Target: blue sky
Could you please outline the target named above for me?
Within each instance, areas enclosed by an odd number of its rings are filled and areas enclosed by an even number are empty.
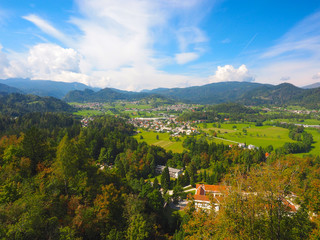
[[[223,81],[251,81],[275,84],[286,82],[301,86],[320,81],[320,1],[316,0],[303,1],[299,0],[245,0],[107,0],[79,0],[71,1],[63,0],[47,1],[1,0],[0,5],[0,78],[10,78],[17,77],[72,82],[78,81],[92,86],[111,87],[128,90],[150,89],[160,87],[185,87]]]

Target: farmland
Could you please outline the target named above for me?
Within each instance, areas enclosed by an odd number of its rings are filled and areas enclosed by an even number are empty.
[[[210,135],[212,135],[213,131],[217,133],[217,137],[241,143],[246,143],[247,145],[251,144],[258,147],[266,147],[272,144],[274,148],[280,147],[286,142],[294,142],[288,136],[289,130],[284,128],[271,126],[256,126],[253,124],[220,124],[221,128],[215,127],[214,128],[212,122],[207,124],[199,124],[198,127]],[[230,142],[225,141],[226,144],[230,144]],[[203,126],[206,125],[206,128]]]
[[[148,144],[152,145],[156,145],[164,148],[167,150],[172,150],[172,152],[176,152],[180,153],[183,152],[182,141],[183,143],[184,138],[180,138],[180,141],[175,141],[174,138],[171,140],[170,139],[170,134],[168,133],[164,133],[150,132],[141,130],[141,133],[135,135],[135,138],[139,141],[144,141]],[[142,139],[140,139],[140,136],[142,136]],[[157,136],[158,134],[158,138],[157,140]]]

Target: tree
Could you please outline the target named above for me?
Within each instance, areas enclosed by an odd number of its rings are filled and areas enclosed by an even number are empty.
[[[153,185],[154,190],[155,189],[159,189],[159,184],[157,176],[154,180]]]
[[[152,219],[148,218],[148,216],[144,213],[145,209],[145,202],[134,195],[129,195],[127,198],[125,208],[125,215],[127,220],[128,226],[127,231],[126,238],[130,240],[134,240],[137,239],[142,240],[150,238],[153,231],[152,227],[154,223],[153,223]]]
[[[64,181],[65,189],[66,194],[68,195],[68,187],[70,179],[75,180],[79,170],[83,170],[85,169],[87,154],[84,144],[83,140],[81,139],[77,142],[73,139],[70,140],[67,135],[60,141],[57,149],[56,158],[54,165],[55,172],[59,178],[60,178]],[[79,182],[77,183],[73,181],[75,185],[79,185]]]
[[[296,168],[288,169],[286,164],[277,163],[271,166],[263,166],[258,168],[252,169],[244,174],[237,168],[228,175],[225,180],[225,184],[229,186],[228,191],[220,205],[219,211],[194,211],[187,221],[183,225],[185,235],[185,239],[271,239],[307,239],[312,229],[312,225],[306,209],[300,207],[297,211],[286,199],[297,180],[296,177]],[[214,197],[211,203],[215,203]]]
[[[112,227],[117,226],[123,221],[122,216],[124,200],[123,196],[120,190],[116,189],[115,185],[113,184],[106,185],[102,187],[101,194],[97,195],[96,199],[94,201],[94,205],[98,221],[102,226],[104,230],[102,231],[106,232],[111,231]]]
[[[26,132],[22,141],[22,147],[24,156],[29,158],[31,161],[31,170],[34,175],[36,171],[37,164],[45,160],[47,151],[46,141],[45,137],[42,133],[38,128],[32,127]]]
[[[170,185],[170,178],[169,171],[168,167],[165,167],[161,175],[161,186],[165,192],[166,191],[169,189]]]

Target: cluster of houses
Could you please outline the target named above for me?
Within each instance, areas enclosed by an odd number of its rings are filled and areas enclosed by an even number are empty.
[[[180,122],[173,118],[161,117],[163,118],[136,118],[130,119],[130,123],[134,125],[135,127],[142,128],[146,129],[150,131],[154,131],[164,133],[166,132],[171,133],[171,136],[180,136],[184,134],[187,135],[195,134],[199,134],[199,133],[196,128],[192,126],[192,123],[200,123],[201,121],[202,120],[190,122]]]
[[[244,144],[246,143],[238,143],[238,147],[241,148],[245,148],[251,150],[257,149],[259,148],[251,144],[249,145]],[[229,145],[229,147],[232,147],[232,145]]]
[[[97,110],[102,111],[106,110],[104,108],[104,103],[92,102],[90,103],[86,103],[74,105],[75,108],[86,109]]]
[[[93,121],[93,118],[91,117],[86,117],[82,119],[81,122],[82,127],[88,127],[89,122]]]
[[[297,109],[296,110],[288,109],[284,108],[284,109],[281,107],[277,107],[267,108],[268,107],[261,109],[264,111],[271,112],[275,110],[277,111],[281,110],[279,111],[284,111],[293,113],[298,114],[306,114],[315,113],[319,113],[319,110],[313,110]]]
[[[301,124],[294,124],[292,125],[299,126],[303,126],[305,128],[315,128],[320,129],[320,125],[315,125]],[[289,124],[286,122],[281,122],[281,124]]]
[[[142,110],[149,113],[154,112],[162,112],[160,111],[167,112],[181,112],[185,110],[193,110],[199,107],[199,105],[193,104],[178,104],[174,105],[166,105],[152,108],[144,109]],[[132,107],[134,108],[126,108],[125,111],[141,111],[141,109]],[[139,103],[139,101],[135,101],[137,102],[128,102],[131,104],[138,105]]]

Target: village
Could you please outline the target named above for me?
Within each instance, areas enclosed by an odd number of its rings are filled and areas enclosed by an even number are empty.
[[[133,118],[129,120],[129,123],[133,124],[136,128],[141,128],[149,131],[153,131],[161,133],[170,133],[172,137],[179,137],[183,135],[193,135],[200,134],[200,133],[195,126],[197,124],[202,122],[204,122],[200,120],[189,122],[187,122],[177,121],[174,115],[170,115],[169,117],[153,118]]]

